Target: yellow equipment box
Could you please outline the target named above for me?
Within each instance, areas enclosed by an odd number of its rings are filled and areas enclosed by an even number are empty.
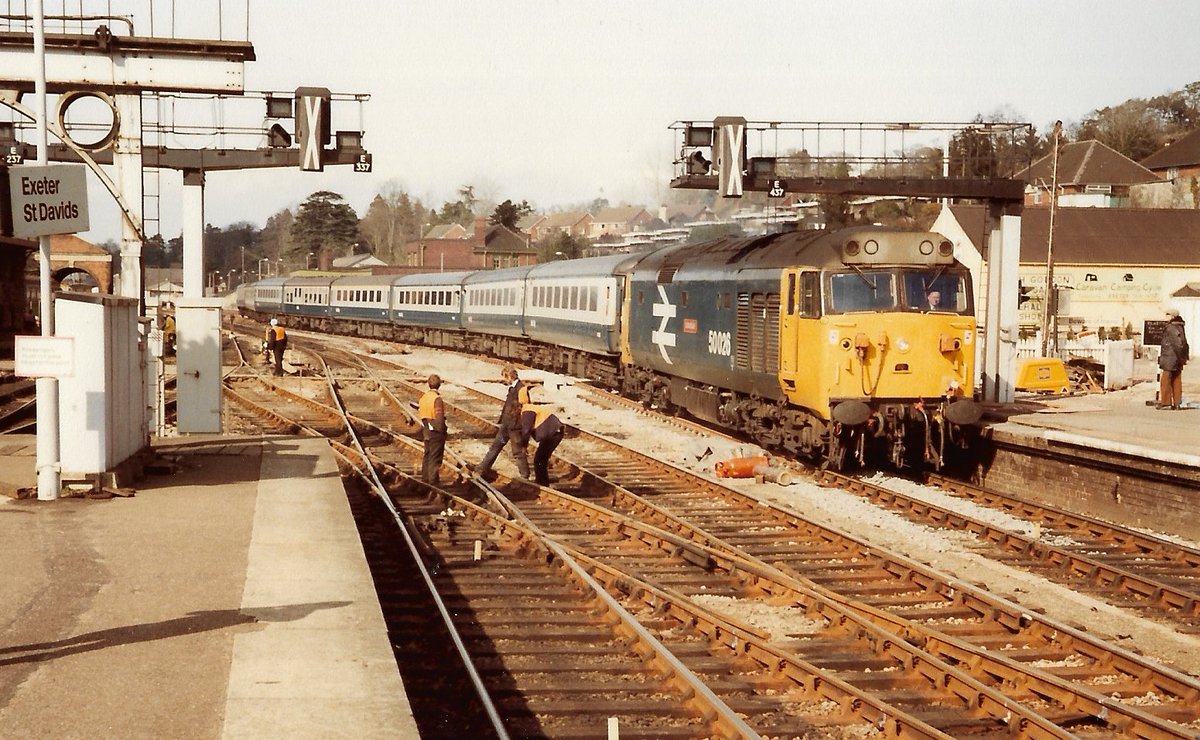
[[[1035,357],[1020,361],[1015,386],[1017,390],[1053,393],[1066,393],[1069,389],[1069,381],[1064,362],[1058,358]]]

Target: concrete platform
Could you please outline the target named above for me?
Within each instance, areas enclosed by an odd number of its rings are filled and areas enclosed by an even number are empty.
[[[991,425],[997,433],[1029,436],[1097,447],[1200,469],[1200,363],[1185,365],[1183,390],[1185,404],[1197,401],[1197,407],[1163,411],[1154,407],[1159,387],[1153,365],[1146,363],[1140,367],[1139,381],[1129,388],[1123,390],[1066,397],[1041,397],[1023,394],[1015,406],[1004,410],[1005,421]]]
[[[0,587],[0,737],[112,738],[419,737],[395,662],[371,579],[330,448],[323,439],[191,437],[157,445],[164,458],[175,463],[176,472],[142,479],[133,497],[107,499],[65,498],[52,502],[0,497],[0,547],[6,572]],[[33,485],[34,437],[0,439],[0,481],[12,487]]]
[[[1200,541],[1200,519],[1194,515],[1200,500],[1200,407],[1161,411],[1155,407],[1158,388],[1155,366],[1144,362],[1137,383],[1125,390],[1068,397],[1022,397],[1016,405],[1002,409],[1003,420],[984,429],[983,459],[973,474],[979,483],[1007,493],[1130,526]],[[1183,389],[1184,403],[1200,401],[1200,362],[1185,366]]]

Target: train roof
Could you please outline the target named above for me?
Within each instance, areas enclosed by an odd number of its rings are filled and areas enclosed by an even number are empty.
[[[359,274],[357,275],[346,275],[335,278],[333,282],[337,287],[341,287],[351,285],[366,285],[370,286],[389,285],[395,280],[396,275],[383,275]]]
[[[456,271],[454,272],[437,272],[412,274],[394,278],[394,285],[398,287],[441,285],[460,285],[466,277],[473,273],[468,271]]]
[[[630,259],[630,254],[616,254],[594,257],[552,261],[536,265],[531,268],[528,275],[529,279],[540,278],[579,277],[605,275],[613,275],[617,270],[618,265]]]
[[[302,277],[290,277],[286,279],[284,283],[286,287],[327,287],[340,277],[328,276],[306,276]]]
[[[824,269],[843,269],[847,265],[842,248],[852,239],[864,244],[871,239],[894,241],[899,234],[906,243],[929,237],[931,232],[872,226],[861,226],[836,231],[816,230],[793,231],[748,238],[726,238],[700,244],[672,246],[648,254],[636,267],[636,271],[673,269],[680,275],[714,272],[725,273],[758,269],[773,269],[801,265]],[[911,264],[913,259],[909,257],[891,263],[883,259],[855,261],[859,264]],[[945,239],[937,234],[935,241]]]
[[[261,279],[248,285],[255,287],[269,288],[274,287],[282,287],[287,278],[281,277],[272,277]]]
[[[481,271],[469,274],[463,281],[464,284],[513,281],[519,281],[524,280],[534,266],[520,266],[515,267]]]

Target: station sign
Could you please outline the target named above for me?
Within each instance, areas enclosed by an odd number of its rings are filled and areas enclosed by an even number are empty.
[[[74,338],[70,337],[16,335],[14,339],[14,375],[21,377],[31,377],[68,378],[74,376]]]
[[[27,238],[80,232],[89,230],[86,176],[85,167],[77,165],[56,164],[12,167],[8,172],[12,210],[12,233],[14,237]]]

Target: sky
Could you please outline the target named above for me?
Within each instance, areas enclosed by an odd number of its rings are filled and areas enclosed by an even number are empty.
[[[221,227],[243,220],[261,226],[280,209],[295,208],[316,190],[339,192],[361,217],[379,190],[401,188],[436,209],[469,183],[487,201],[526,200],[541,210],[584,204],[598,197],[653,208],[666,198],[678,141],[669,126],[676,121],[739,115],[753,121],[964,121],[1002,109],[1044,131],[1058,118],[1068,124],[1098,108],[1175,91],[1200,78],[1200,3],[1190,0],[991,1],[761,0],[756,2],[584,0],[352,0],[340,3],[318,0],[159,0],[153,4],[155,33],[191,37],[249,39],[258,59],[245,65],[245,87],[252,91],[290,91],[303,85],[371,96],[363,106],[334,103],[333,128],[365,130],[364,145],[373,155],[373,172],[365,175],[340,166],[313,173],[276,169],[208,174],[205,194],[206,222]],[[117,238],[120,229],[111,199],[97,187],[91,196],[92,230],[82,236],[96,242]],[[179,234],[179,175],[165,172],[159,179],[161,232],[168,238]],[[104,0],[114,13],[132,12],[140,35],[148,31],[150,0]],[[257,103],[237,112],[217,111],[231,125],[262,126]],[[45,0],[46,13],[89,11],[88,0]]]

